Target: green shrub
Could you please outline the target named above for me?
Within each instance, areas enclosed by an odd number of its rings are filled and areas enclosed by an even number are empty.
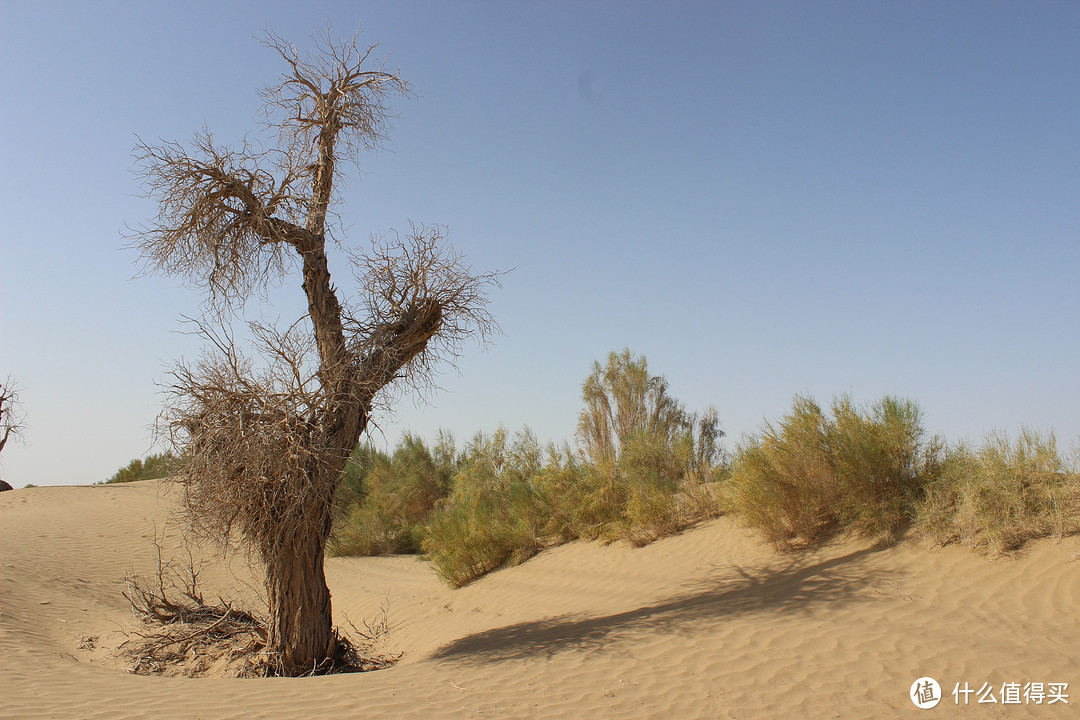
[[[374,555],[419,552],[423,538],[424,526],[436,504],[449,493],[454,457],[451,438],[443,434],[434,451],[428,449],[422,440],[412,435],[407,435],[391,457],[368,447],[357,451],[346,468],[339,486],[337,504],[349,503],[337,519],[328,549],[332,555]]]
[[[120,470],[110,478],[102,484],[122,483],[170,477],[176,473],[182,466],[182,461],[168,451],[164,453],[148,455],[145,459],[136,459]]]
[[[534,435],[525,430],[508,443],[505,429],[489,437],[477,435],[453,481],[453,490],[445,505],[431,517],[422,547],[440,575],[456,587],[496,568],[523,561],[544,547],[578,538],[624,539],[638,546],[679,531],[703,518],[719,514],[715,488],[721,472],[719,440],[722,436],[715,410],[699,415],[688,413],[668,392],[665,378],[649,374],[646,361],[626,351],[611,354],[605,367],[597,363],[583,385],[584,408],[579,419],[579,452],[573,452],[568,445],[548,447],[545,460]]]
[[[728,506],[748,524],[760,530],[768,540],[784,550],[798,544],[816,544],[844,530],[883,541],[891,541],[902,524],[912,519],[926,483],[937,475],[941,445],[939,439],[924,440],[920,409],[912,402],[887,396],[865,411],[855,407],[847,395],[834,399],[831,419],[811,397],[796,396],[791,412],[776,427],[767,422],[759,436],[751,438],[739,446],[726,495]]]
[[[723,435],[714,409],[701,416],[689,412],[669,393],[666,378],[649,374],[646,359],[626,351],[610,354],[606,365],[595,364],[582,389],[585,406],[580,415],[577,435],[583,461],[575,477],[563,478],[571,492],[555,496],[557,502],[572,502],[569,512],[575,534],[586,537],[623,538],[638,546],[678,531],[719,511],[712,488],[721,473],[719,440]]]
[[[675,534],[701,520],[719,514],[716,505],[707,502],[713,478],[707,474],[711,465],[701,466],[698,456],[699,440],[694,436],[692,421],[681,432],[672,436],[642,430],[631,435],[622,447],[616,467],[616,477],[620,479],[626,494],[625,503],[620,514],[612,525],[618,536],[636,546],[642,546],[660,538]]]
[[[551,445],[547,451],[547,459],[533,480],[533,486],[544,505],[546,516],[541,532],[546,546],[582,538],[581,528],[594,526],[597,520],[589,514],[589,509],[585,502],[587,483],[584,474],[588,468],[580,463],[577,456],[568,445],[559,446]]]
[[[365,492],[364,485],[367,475],[378,465],[390,465],[390,456],[369,444],[357,445],[343,469],[339,484],[335,494],[334,505],[335,531],[338,524],[344,521],[352,511],[353,507],[362,503]]]
[[[441,577],[454,587],[459,587],[497,568],[522,562],[540,550],[540,539],[549,516],[548,504],[534,485],[534,479],[541,469],[541,452],[535,437],[527,430],[517,434],[510,444],[504,428],[490,436],[477,435],[467,449],[459,468],[453,478],[453,490],[442,506],[431,515],[423,542],[424,553]]]
[[[1058,451],[1054,433],[1045,436],[1024,428],[1014,444],[1002,433],[990,435],[976,451],[963,444],[949,453],[939,478],[928,487],[925,499],[920,503],[917,527],[921,534],[940,544],[957,543],[995,553],[1004,553],[1017,549],[1030,539],[1049,536],[1060,537],[1080,531],[1080,464],[1067,462]]]
[[[925,439],[920,407],[912,401],[886,396],[863,412],[854,406],[849,397],[843,396],[834,401],[828,444],[841,501],[837,513],[840,526],[864,536],[891,542],[900,526],[914,519],[916,505],[923,495],[927,483],[939,474],[943,443],[940,438]]]
[[[747,524],[760,530],[767,540],[782,548],[789,548],[794,538],[810,543],[821,541],[835,530],[836,519],[835,511],[840,499],[828,448],[828,421],[818,404],[810,397],[796,396],[792,410],[775,426],[766,422],[759,436],[749,438],[737,447],[730,484],[725,488],[726,505]]]
[[[723,435],[714,409],[702,415],[688,413],[668,392],[665,378],[649,375],[646,361],[626,351],[610,355],[606,367],[597,363],[582,387],[585,407],[580,416],[577,454],[568,445],[548,447],[546,457],[531,431],[520,432],[511,440],[504,428],[489,436],[478,434],[459,458],[445,436],[431,453],[417,438],[408,438],[391,458],[370,448],[358,448],[345,471],[335,501],[335,527],[329,550],[335,554],[373,554],[422,550],[444,580],[457,587],[503,565],[520,563],[546,546],[580,538],[624,539],[638,546],[677,532],[702,519],[720,513],[716,488],[724,469],[719,441]]]

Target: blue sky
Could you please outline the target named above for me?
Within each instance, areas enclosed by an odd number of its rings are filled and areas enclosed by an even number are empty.
[[[0,1],[0,374],[18,377],[30,423],[25,443],[4,451],[2,476],[14,485],[96,482],[152,448],[151,425],[160,407],[159,382],[170,363],[199,351],[178,320],[198,312],[201,294],[171,278],[141,278],[121,233],[153,215],[132,171],[135,136],[185,141],[206,124],[223,143],[237,143],[256,126],[257,89],[277,78],[282,62],[253,38],[267,25],[301,45],[328,21],[341,36],[362,25],[362,40],[378,43],[420,96],[395,102],[391,139],[347,185],[341,212],[345,245],[414,221],[449,226],[450,239],[478,270],[508,270],[491,306],[504,332],[485,351],[471,345],[426,405],[404,397],[375,438],[393,444],[405,428],[427,437],[446,427],[463,440],[476,431],[529,424],[542,440],[571,439],[590,363],[626,346],[643,355],[691,410],[715,405],[732,442],[785,412],[797,392],[826,401],[839,392],[866,404],[889,392],[919,401],[930,432],[973,441],[992,429],[1054,429],[1066,447],[1080,434],[1080,2],[381,2],[69,3]],[[292,321],[302,309],[297,281],[250,308],[256,315]]]

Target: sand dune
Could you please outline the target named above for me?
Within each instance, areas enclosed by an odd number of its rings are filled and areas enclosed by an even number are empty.
[[[190,679],[131,675],[112,652],[124,639],[132,617],[122,593],[125,575],[154,569],[153,538],[162,536],[166,554],[179,551],[179,534],[168,519],[174,500],[161,482],[123,485],[26,489],[0,494],[0,716],[16,718],[248,718],[346,717],[431,718],[683,718],[1080,717],[1080,622],[1080,538],[1035,543],[1017,559],[989,560],[959,548],[932,549],[914,540],[880,551],[850,540],[797,556],[780,556],[726,518],[641,549],[583,542],[561,547],[456,591],[444,587],[425,564],[407,557],[329,559],[327,573],[339,622],[359,623],[389,605],[390,648],[405,655],[396,667],[378,672],[307,679]],[[1002,684],[1016,682],[1069,683],[1069,704],[1000,703]],[[256,602],[242,562],[210,565],[202,577],[208,589]],[[912,682],[923,675],[938,679],[945,695],[937,708],[920,711],[907,696]],[[973,691],[991,683],[998,704],[954,703],[953,688],[966,682]]]

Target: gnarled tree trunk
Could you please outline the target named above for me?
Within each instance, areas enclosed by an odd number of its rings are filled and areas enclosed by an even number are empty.
[[[331,609],[331,596],[324,576],[324,552],[329,530],[328,516],[324,532],[286,539],[278,552],[266,561],[266,584],[270,614],[268,627],[267,648],[275,657],[283,675],[296,675],[317,670],[337,654],[336,635],[333,629]]]
[[[139,146],[150,195],[160,201],[157,221],[135,236],[149,267],[205,285],[211,306],[239,309],[253,293],[285,275],[292,252],[300,258],[311,336],[299,322],[284,332],[252,323],[266,362],[261,365],[245,359],[228,332],[201,328],[214,349],[195,366],[179,365],[164,419],[187,464],[181,475],[192,522],[219,539],[233,533],[262,559],[270,609],[268,647],[283,674],[296,675],[323,667],[339,656],[323,566],[334,494],[343,467],[370,419],[376,396],[387,384],[424,380],[441,351],[455,357],[460,341],[475,333],[482,337],[493,328],[483,290],[496,276],[472,274],[456,254],[440,249],[441,232],[414,231],[409,241],[374,249],[372,256],[355,258],[362,302],[343,308],[332,282],[326,254],[327,226],[340,159],[358,159],[358,151],[376,146],[384,136],[387,93],[407,93],[407,84],[395,74],[362,68],[372,51],[324,38],[315,57],[302,57],[294,46],[271,34],[266,41],[289,65],[280,82],[263,95],[279,134],[276,154],[215,146],[208,131],[196,136],[195,154],[174,143]]]

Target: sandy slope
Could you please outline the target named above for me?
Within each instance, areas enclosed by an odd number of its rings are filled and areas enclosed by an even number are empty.
[[[472,718],[665,718],[1080,717],[1080,538],[1034,544],[1020,559],[989,561],[962,549],[930,549],[914,541],[880,552],[850,541],[796,557],[777,556],[747,532],[724,519],[640,550],[584,543],[561,547],[455,592],[441,585],[425,565],[411,558],[330,559],[326,568],[338,617],[359,623],[388,601],[394,649],[406,653],[399,666],[380,672],[309,679],[186,679],[132,676],[108,652],[120,643],[131,615],[120,593],[126,573],[153,568],[153,536],[165,529],[164,548],[171,553],[178,549],[178,533],[166,522],[173,500],[158,481],[126,485],[26,489],[0,494],[0,716],[24,718],[292,718],[303,717]],[[1070,705],[1020,705],[954,704],[955,683],[982,683],[1027,682],[1069,682]],[[921,711],[908,700],[909,685],[923,674],[935,677],[946,695],[937,709]],[[203,581],[212,586],[236,585],[231,596],[246,595],[244,569],[218,565],[207,570]]]

